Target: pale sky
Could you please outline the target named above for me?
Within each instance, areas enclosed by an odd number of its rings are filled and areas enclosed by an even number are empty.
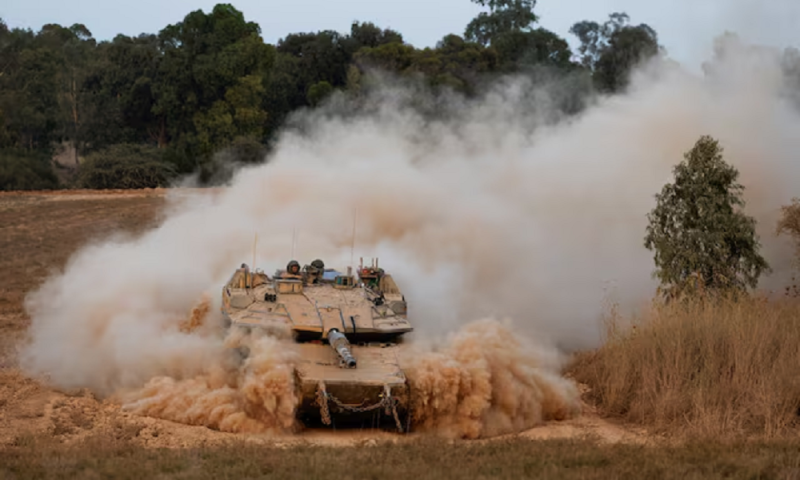
[[[623,11],[629,14],[633,23],[647,23],[660,34],[660,43],[666,47],[670,57],[693,69],[711,53],[713,38],[727,30],[736,32],[747,41],[780,47],[800,45],[800,0],[539,0],[535,10],[541,18],[540,25],[557,33],[575,45],[575,39],[567,32],[570,26],[580,20],[604,21],[610,12]],[[468,0],[407,0],[403,1],[345,0],[334,2],[327,0],[231,0],[232,4],[244,13],[247,20],[259,23],[264,40],[273,44],[288,33],[307,32],[329,29],[347,33],[353,20],[370,21],[383,28],[392,28],[402,33],[406,41],[418,47],[432,46],[445,35],[451,33],[462,35],[466,24],[482,9]],[[48,22],[67,26],[77,23],[85,24],[98,40],[110,39],[118,33],[136,35],[143,32],[156,33],[168,24],[179,22],[188,12],[199,9],[209,12],[218,1],[208,0],[139,0],[135,2],[116,0],[3,0],[0,15],[9,26],[37,29]]]

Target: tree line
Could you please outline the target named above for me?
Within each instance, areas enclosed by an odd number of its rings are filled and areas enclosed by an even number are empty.
[[[381,71],[422,82],[435,91],[448,90],[472,97],[498,76],[540,70],[573,74],[585,79],[582,95],[623,91],[633,65],[662,51],[655,31],[646,24],[633,25],[625,13],[614,13],[603,23],[582,20],[569,30],[581,43],[574,53],[565,39],[538,25],[539,18],[534,12],[535,0],[472,0],[486,9],[466,26],[462,35],[447,34],[432,48],[417,48],[404,41],[402,33],[367,22],[354,22],[347,34],[330,30],[289,34],[274,45],[263,42],[259,26],[230,4],[217,4],[208,14],[198,9],[156,33],[143,33],[137,36],[118,35],[109,41],[97,41],[85,25],[46,24],[38,31],[9,27],[0,18],[0,190],[72,187],[97,188],[129,188],[163,186],[178,174],[198,173],[201,182],[211,182],[226,162],[250,163],[262,160],[284,122],[294,110],[316,108],[335,91],[354,97],[375,86],[373,72]]]

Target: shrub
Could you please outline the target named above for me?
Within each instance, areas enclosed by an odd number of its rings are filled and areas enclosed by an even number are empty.
[[[7,150],[0,152],[0,190],[43,190],[59,188],[59,183],[48,156],[40,153],[32,153]]]
[[[145,145],[125,144],[118,144],[88,155],[79,168],[76,184],[79,188],[102,189],[124,189],[153,188],[166,186],[176,173],[174,166],[163,160],[160,151],[155,147]]]

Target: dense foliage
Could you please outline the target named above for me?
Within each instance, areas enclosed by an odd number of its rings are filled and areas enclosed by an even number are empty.
[[[0,190],[44,190],[57,188],[58,180],[50,164],[48,157],[37,152],[16,151],[11,149],[0,151]]]
[[[760,246],[755,231],[755,220],[742,212],[744,201],[742,197],[744,187],[737,183],[738,171],[723,160],[723,150],[715,139],[703,135],[685,156],[685,160],[674,168],[675,182],[666,185],[656,197],[657,205],[648,216],[649,223],[645,240],[646,249],[655,250],[656,275],[660,280],[665,294],[671,298],[684,293],[691,293],[701,288],[705,291],[732,291],[755,287],[761,274],[771,268],[759,253]]]
[[[656,32],[646,24],[632,26],[628,24],[629,16],[623,13],[614,13],[609,16],[609,20],[602,24],[586,21],[575,24],[570,31],[582,41],[579,50],[582,64],[593,72],[595,83],[600,91],[615,92],[624,89],[627,85],[631,71],[639,62],[658,54],[660,48]]]
[[[616,92],[623,88],[633,63],[659,52],[655,32],[646,25],[628,26],[626,14],[614,14],[610,23],[580,22],[573,30],[583,44],[580,59],[574,56],[566,40],[538,25],[534,0],[471,0],[487,9],[466,25],[463,35],[448,34],[434,48],[417,48],[405,42],[401,33],[368,23],[354,22],[349,32],[324,31],[289,34],[272,46],[262,40],[260,28],[230,4],[218,4],[208,13],[198,10],[156,33],[143,33],[134,37],[119,35],[109,41],[97,41],[85,25],[44,25],[38,32],[8,26],[0,18],[0,146],[3,190],[58,186],[50,166],[40,160],[59,153],[56,147],[66,146],[72,169],[91,171],[59,174],[62,186],[77,185],[105,188],[109,177],[96,175],[100,159],[119,144],[131,160],[132,145],[149,146],[159,149],[159,162],[169,163],[170,169],[159,168],[145,183],[160,183],[167,172],[179,174],[200,173],[200,179],[210,179],[233,142],[268,145],[291,113],[302,108],[316,108],[337,91],[352,99],[377,84],[378,71],[426,83],[431,87],[473,95],[498,75],[537,71],[582,72],[590,81],[581,83],[581,95],[590,94],[592,82],[598,91]],[[149,153],[137,165],[112,167],[132,172],[153,161]],[[115,185],[139,185],[124,174]],[[572,101],[570,109],[575,113],[583,103]]]
[[[89,154],[82,164],[75,184],[82,188],[112,189],[153,188],[167,186],[174,173],[174,166],[162,160],[160,151],[155,147],[149,145],[119,144]]]

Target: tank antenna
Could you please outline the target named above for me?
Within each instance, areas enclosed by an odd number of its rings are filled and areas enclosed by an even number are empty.
[[[354,208],[353,223],[353,228],[351,244],[351,257],[350,266],[354,265],[354,250],[356,238],[356,234],[357,212],[357,208],[358,207]]]
[[[257,232],[256,230],[255,234],[253,250],[253,268],[255,271],[256,265],[256,259],[257,239]]]
[[[296,234],[296,227],[293,227],[292,245],[291,254],[291,258],[294,259],[295,252]]]

